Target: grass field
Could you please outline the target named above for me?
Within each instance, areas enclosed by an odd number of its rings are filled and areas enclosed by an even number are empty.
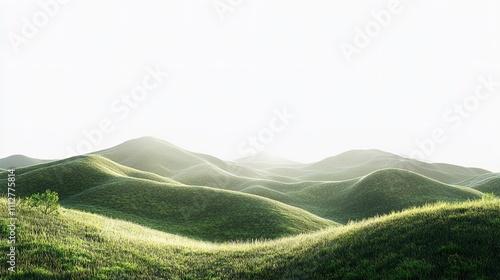
[[[317,232],[273,240],[248,242],[234,242],[218,244],[202,242],[142,227],[138,225],[97,215],[63,208],[58,215],[46,215],[20,207],[18,226],[18,273],[8,275],[4,269],[0,275],[5,279],[246,279],[498,279],[500,272],[498,265],[500,258],[500,202],[496,199],[457,203],[439,203],[354,223],[341,227],[328,228]],[[2,242],[0,250],[7,252],[8,246]],[[6,199],[0,199],[1,208],[6,208]],[[5,223],[2,227],[2,235],[6,234]]]

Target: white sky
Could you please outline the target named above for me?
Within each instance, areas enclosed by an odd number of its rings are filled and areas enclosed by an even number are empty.
[[[262,135],[258,143],[265,151],[303,162],[311,162],[352,149],[379,149],[398,154],[408,155],[418,149],[416,142],[431,137],[435,129],[441,129],[444,140],[425,156],[426,160],[487,168],[500,172],[500,84],[492,88],[497,90],[488,96],[482,87],[483,100],[474,99],[475,89],[480,85],[479,76],[500,83],[500,1],[401,1],[398,13],[348,62],[340,47],[342,41],[355,47],[356,28],[364,30],[374,19],[372,11],[386,10],[391,1],[289,1],[219,0],[220,5],[233,3],[234,7],[220,18],[213,5],[214,1],[71,1],[67,4],[56,4],[59,9],[36,33],[18,46],[20,52],[15,52],[11,41],[14,35],[21,36],[25,17],[32,23],[34,17],[43,21],[43,10],[38,1],[0,0],[0,158],[17,153],[39,158],[61,158],[72,155],[79,145],[90,145],[93,151],[108,148],[130,139],[147,135],[161,138],[186,149],[210,154],[225,159],[243,157],[251,144],[243,144],[248,137]],[[126,95],[148,75],[146,68],[157,66],[170,75],[126,116],[112,109],[114,105],[124,109],[119,96]],[[115,128],[92,145],[82,131],[96,129],[103,119],[109,119]],[[270,140],[270,123],[276,111],[284,108],[295,117],[284,127],[278,120],[272,128],[280,127]],[[469,104],[463,116],[454,111],[454,105],[465,101]]]

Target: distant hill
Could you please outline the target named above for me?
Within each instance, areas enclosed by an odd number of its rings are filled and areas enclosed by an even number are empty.
[[[143,171],[152,172],[162,176],[171,177],[177,177],[182,183],[191,184],[197,184],[207,178],[206,174],[210,173],[211,177],[222,178],[228,183],[224,185],[219,184],[217,187],[224,189],[232,189],[232,186],[228,185],[232,177],[247,176],[255,178],[266,178],[266,176],[254,170],[250,167],[244,166],[235,167],[228,163],[215,157],[209,155],[187,151],[168,142],[151,137],[144,137],[131,140],[112,148],[94,153],[107,158],[120,164]],[[202,174],[201,178],[198,174]]]
[[[145,137],[126,142],[113,148],[91,154],[55,161],[34,163],[33,159],[23,159],[29,166],[16,168],[16,195],[22,201],[24,197],[50,189],[58,193],[63,207],[60,212],[47,215],[22,203],[16,204],[18,241],[17,273],[8,275],[6,268],[0,271],[0,279],[290,279],[497,279],[499,275],[500,249],[500,200],[484,193],[499,194],[500,174],[480,169],[444,164],[425,163],[376,150],[351,151],[310,164],[300,164],[265,155],[239,162],[224,161],[209,155],[187,151],[170,143],[150,137]],[[0,221],[0,236],[7,236],[11,230],[6,219]],[[7,209],[6,188],[0,188],[0,206]],[[7,172],[3,166],[0,170],[0,185],[7,186]],[[0,251],[9,252],[10,244],[0,241]]]
[[[400,156],[377,150],[352,150],[336,156],[330,157],[302,168],[302,169],[310,173],[300,177],[309,180],[326,180],[330,181],[343,180],[364,176],[379,169],[394,168],[412,171],[436,180],[446,183],[457,183],[472,177],[484,174],[490,173],[489,171],[476,168],[470,168],[447,164],[437,163],[427,163],[412,159],[405,158]]]
[[[410,207],[441,201],[463,201],[480,198],[484,193],[470,188],[450,185],[439,182],[410,171],[395,169],[382,169],[360,178],[338,182],[327,182],[309,186],[300,191],[288,195],[301,207],[323,217],[342,222],[361,219],[401,210]]]
[[[485,174],[474,177],[459,183],[462,185],[467,186],[480,191],[484,193],[492,193],[500,197],[500,173],[491,173],[489,174]]]
[[[0,159],[0,168],[3,169],[9,169],[14,168],[25,167],[40,164],[50,162],[55,160],[47,160],[31,158],[23,155],[13,155],[8,157]]]

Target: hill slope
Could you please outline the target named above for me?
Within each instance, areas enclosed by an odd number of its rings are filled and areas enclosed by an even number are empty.
[[[411,171],[444,183],[453,184],[478,176],[491,173],[488,171],[476,168],[469,168],[447,164],[432,164],[406,158],[377,150],[354,150],[310,164],[294,164],[285,160],[265,155],[257,155],[253,161],[247,162],[226,162],[211,156],[187,151],[167,142],[150,137],[137,138],[107,150],[96,153],[121,164],[136,169],[172,178],[182,183],[190,185],[203,185],[221,189],[238,190],[245,188],[251,185],[259,185],[261,180],[285,183],[316,181],[340,181],[352,179],[367,175],[380,169],[393,168]],[[275,160],[274,164],[258,162],[265,160]],[[270,185],[265,185],[264,187],[276,190]]]
[[[24,167],[40,164],[50,162],[55,160],[45,160],[32,158],[22,155],[13,155],[8,157],[0,159],[0,168],[2,169],[6,169]]]
[[[184,150],[172,144],[162,140],[151,137],[144,137],[131,140],[109,149],[97,152],[100,155],[120,164],[140,170],[151,172],[164,176],[170,177],[176,174],[178,171],[198,165],[209,163],[218,167],[226,168],[227,164],[223,161],[212,156],[195,153]]]
[[[338,228],[327,229],[314,233],[266,242],[215,244],[194,241],[145,228],[132,224],[74,210],[63,210],[59,216],[47,216],[34,211],[19,209],[19,233],[16,248],[23,255],[17,259],[17,274],[9,274],[5,268],[0,271],[2,279],[246,279],[497,279],[500,274],[500,201],[493,200],[451,204],[439,204],[409,210]],[[0,234],[4,235],[8,229],[4,221],[0,228]],[[9,250],[7,242],[1,242],[0,249],[5,252]],[[1,208],[6,207],[6,199],[0,199]]]
[[[493,193],[498,196],[500,196],[500,173],[490,173],[474,177],[470,179],[460,182],[460,185],[468,186],[469,187],[480,191],[484,193]]]
[[[16,169],[16,174],[17,182],[24,187],[17,190],[19,196],[28,196],[34,193],[41,192],[48,188],[57,191],[62,198],[65,198],[101,184],[119,178],[133,178],[142,179],[165,183],[176,184],[181,185],[177,181],[151,173],[143,172],[123,166],[97,155],[85,155],[38,165]],[[0,181],[4,183],[6,176],[1,176]],[[6,190],[0,190],[1,193]]]
[[[480,198],[483,194],[478,191],[469,188],[449,185],[431,179],[409,171],[394,169],[383,169],[360,178],[346,181],[317,183],[295,193],[289,194],[304,209],[321,216],[343,222],[365,218],[400,210],[410,207],[440,201],[461,201]]]
[[[256,179],[270,178],[264,172],[256,171],[252,167],[228,163],[210,155],[192,152],[185,150],[165,141],[151,137],[144,137],[136,139],[130,140],[115,147],[94,153],[109,159],[122,165],[143,171],[155,173],[162,176],[176,178],[182,183],[192,185],[204,185],[211,186],[223,189],[234,189],[235,186],[246,180],[245,177]],[[212,184],[199,183],[208,179]],[[275,174],[269,174],[272,176],[281,178],[283,177]],[[290,180],[289,178],[282,178],[285,180]]]
[[[184,169],[171,179],[148,172],[141,171],[120,165],[99,155],[87,155],[25,168],[17,169],[18,182],[31,187],[20,190],[20,195],[29,195],[50,188],[60,194],[62,203],[68,206],[78,205],[79,209],[84,209],[117,215],[115,208],[124,203],[129,207],[139,207],[136,202],[132,202],[133,193],[129,193],[127,199],[121,203],[115,202],[114,206],[98,195],[99,191],[108,193],[112,190],[122,195],[138,187],[146,189],[157,199],[153,194],[158,187],[156,182],[179,186],[184,185],[178,181],[187,182],[195,186],[208,186],[220,189],[232,190],[267,198],[296,207],[301,208],[320,217],[344,223],[350,220],[355,220],[436,201],[457,201],[478,198],[483,194],[477,190],[444,184],[408,171],[393,169],[377,171],[363,177],[346,181],[334,182],[307,181],[299,182],[286,182],[237,176],[221,169],[215,165],[207,162]],[[147,215],[139,216],[132,214],[132,210],[120,209],[121,217],[132,219],[155,228],[165,230],[166,224]],[[199,189],[200,195],[184,186],[183,192],[190,193],[194,197],[213,197],[216,190]],[[194,231],[194,226],[190,229],[179,227],[174,223],[167,227],[192,236],[201,236]],[[485,173],[469,184],[482,182],[489,177]],[[170,206],[176,205],[184,209],[190,208],[177,202]],[[202,202],[189,200],[194,205]],[[220,229],[217,233],[227,238]],[[161,213],[163,209],[156,209],[156,213]],[[497,186],[491,179],[493,189]],[[277,235],[270,234],[266,237],[274,237]],[[167,190],[173,193],[173,187]],[[163,204],[159,203],[157,207],[161,208]],[[244,238],[241,234],[237,238]]]
[[[131,221],[157,229],[204,240],[217,241],[264,238],[274,238],[312,231],[337,224],[321,218],[300,209],[268,199],[252,195],[203,187],[186,186],[167,178],[121,166],[98,155],[90,155],[72,158],[62,161],[24,168],[16,170],[17,196],[26,196],[43,191],[48,188],[59,193],[61,204],[69,208],[85,210]],[[0,183],[6,184],[4,178]],[[7,177],[0,174],[1,178]]]

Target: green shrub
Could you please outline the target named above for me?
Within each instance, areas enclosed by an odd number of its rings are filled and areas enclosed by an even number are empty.
[[[23,204],[27,205],[30,208],[37,208],[41,209],[44,214],[50,214],[54,212],[57,212],[60,206],[58,203],[59,198],[57,192],[54,192],[48,189],[42,194],[38,193],[34,194],[28,197],[23,200]]]

